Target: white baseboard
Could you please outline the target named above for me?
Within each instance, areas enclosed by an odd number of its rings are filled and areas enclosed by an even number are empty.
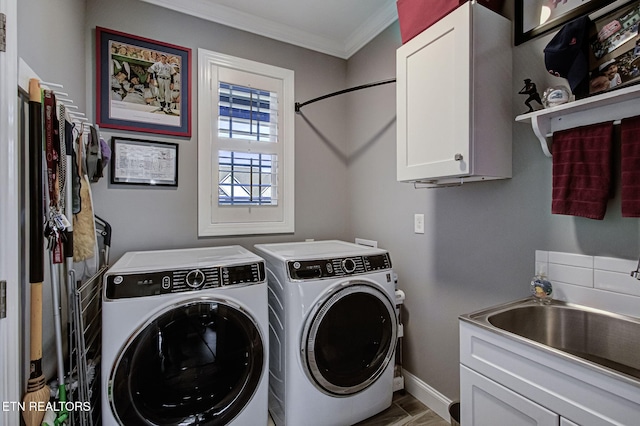
[[[420,379],[409,372],[403,369],[403,373],[405,385],[405,390],[441,417],[447,421],[451,421],[448,410],[449,405],[452,401]]]

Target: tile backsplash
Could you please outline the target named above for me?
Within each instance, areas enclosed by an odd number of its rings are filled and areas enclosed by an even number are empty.
[[[560,300],[629,315],[640,316],[640,281],[630,276],[630,272],[636,269],[639,261],[598,256],[537,250],[535,254],[535,273],[544,273],[552,283],[554,290],[553,297]]]

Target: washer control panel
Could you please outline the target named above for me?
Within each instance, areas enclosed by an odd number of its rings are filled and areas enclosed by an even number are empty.
[[[354,275],[373,272],[391,268],[391,261],[388,253],[378,255],[360,256],[312,260],[289,261],[287,263],[289,275],[292,280],[312,280],[337,277]]]
[[[224,287],[263,283],[265,279],[265,269],[264,262],[218,267],[205,267],[190,269],[183,269],[168,271],[133,273],[105,273],[105,294],[107,299],[115,299],[141,297],[164,294],[177,293],[210,289]]]

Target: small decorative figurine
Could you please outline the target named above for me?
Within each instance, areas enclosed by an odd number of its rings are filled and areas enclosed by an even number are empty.
[[[542,108],[543,106],[540,95],[538,93],[536,84],[532,82],[528,77],[524,80],[525,86],[517,93],[521,94],[528,95],[528,98],[524,101],[525,105],[530,109],[524,113],[534,112],[534,109],[532,105],[532,101],[536,101]]]

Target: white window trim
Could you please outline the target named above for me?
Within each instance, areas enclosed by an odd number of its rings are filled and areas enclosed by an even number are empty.
[[[294,120],[295,116],[294,85],[294,71],[218,53],[198,48],[198,236],[253,235],[257,234],[288,233],[294,232],[295,207],[294,190]],[[279,206],[282,210],[282,221],[256,221],[234,222],[216,221],[214,217],[214,203],[217,204],[218,178],[214,176],[212,162],[217,160],[217,149],[218,83],[217,74],[219,67],[246,72],[282,80],[283,93],[279,94],[281,124],[278,130],[279,142],[284,144],[283,158],[279,159],[283,174],[278,186],[280,191]],[[275,208],[270,206],[252,206],[247,209]]]

